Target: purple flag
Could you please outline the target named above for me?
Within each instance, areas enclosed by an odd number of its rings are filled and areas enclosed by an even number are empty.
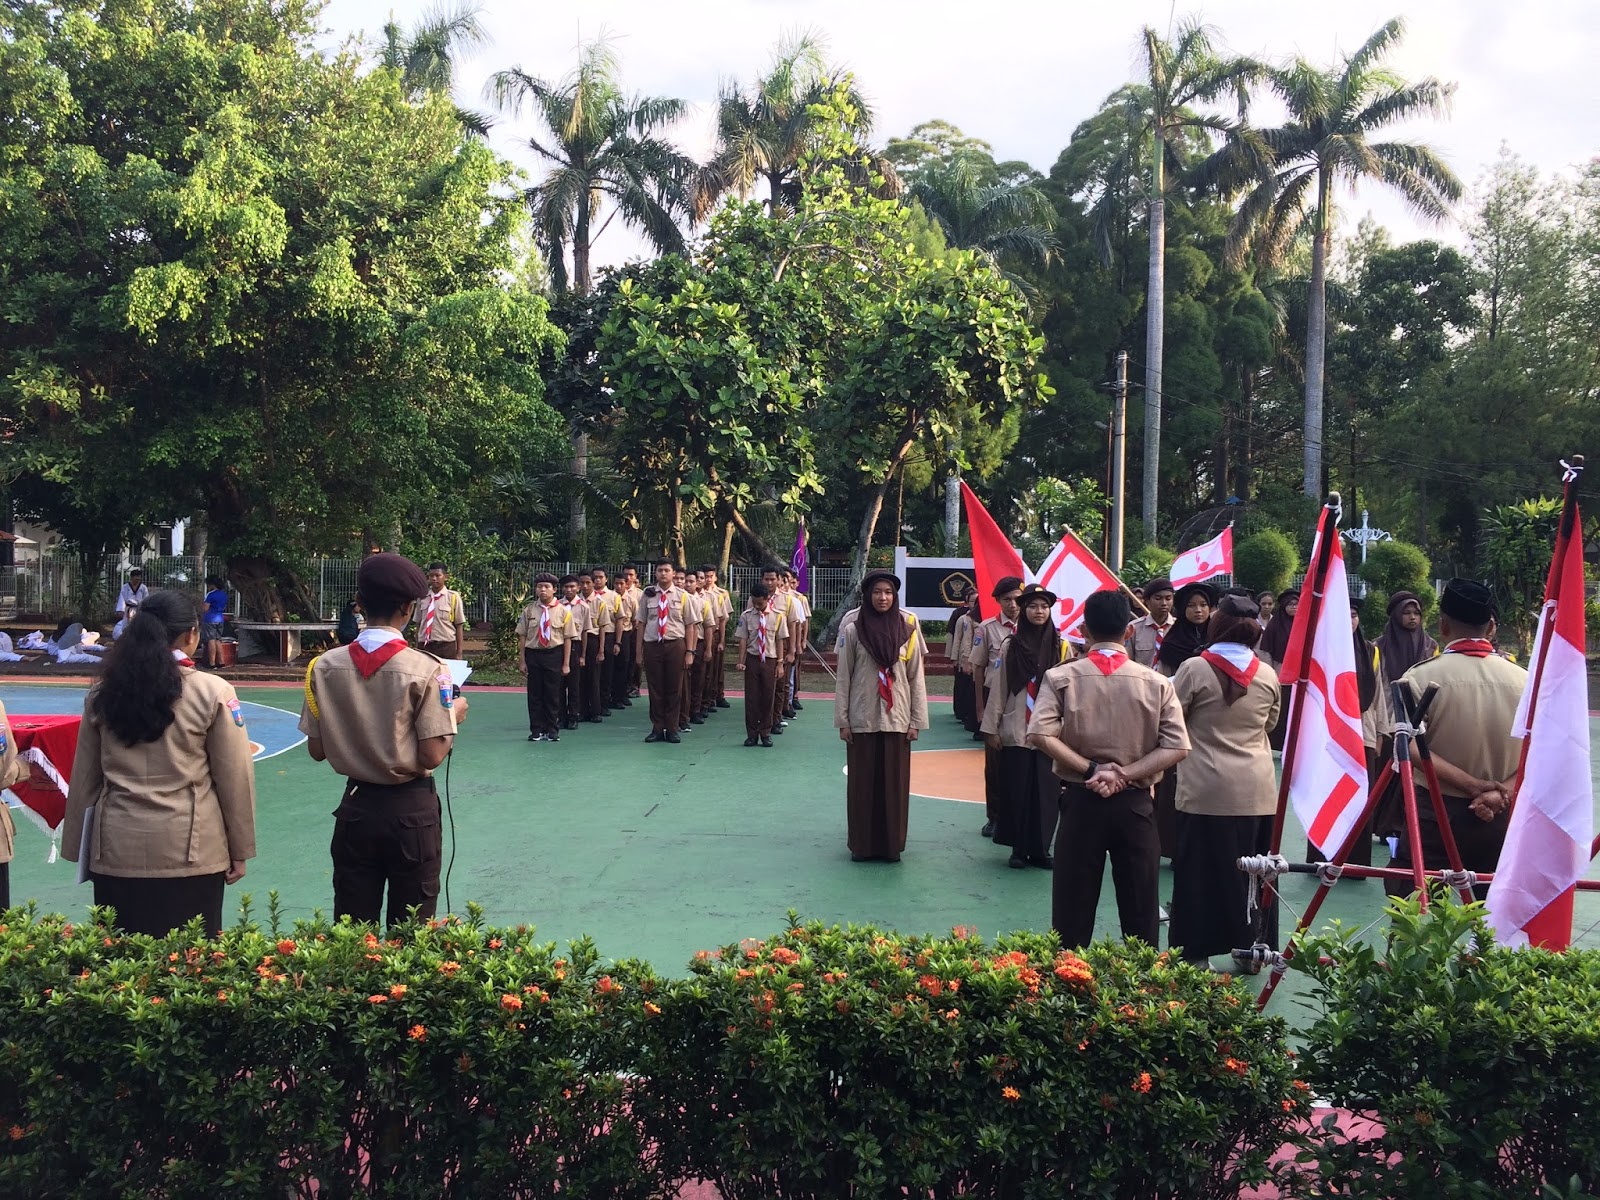
[[[791,566],[797,577],[797,587],[801,593],[809,595],[809,587],[808,562],[804,521],[803,516],[798,522],[796,541],[791,560]]]

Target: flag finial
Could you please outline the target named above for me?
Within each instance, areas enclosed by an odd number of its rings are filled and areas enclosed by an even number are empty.
[[[1563,469],[1563,483],[1569,483],[1574,482],[1584,469],[1585,459],[1582,454],[1575,454],[1566,459],[1560,460],[1560,464]]]

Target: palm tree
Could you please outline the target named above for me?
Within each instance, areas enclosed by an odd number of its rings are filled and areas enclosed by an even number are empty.
[[[682,251],[685,240],[677,218],[688,215],[687,183],[696,166],[658,133],[684,115],[682,100],[625,95],[620,87],[618,58],[604,40],[598,40],[581,49],[578,66],[562,80],[551,84],[515,68],[497,73],[488,85],[500,109],[517,113],[526,101],[545,128],[540,136],[528,138],[528,146],[550,167],[543,180],[526,193],[538,245],[546,260],[553,288],[586,297],[592,290],[591,252],[594,243],[617,216],[642,232],[658,252]],[[569,415],[575,476],[587,475],[588,435],[579,416]],[[586,524],[582,494],[572,499],[569,528],[575,551],[581,545]],[[610,202],[611,212],[599,221],[605,203]],[[568,274],[566,252],[570,247],[572,268]]]
[[[974,251],[1028,298],[1035,292],[1026,280],[1007,268],[1012,264],[1047,268],[1059,246],[1052,232],[1055,210],[1033,178],[1015,172],[1005,178],[990,157],[981,151],[963,151],[920,166],[911,182],[910,195],[942,230],[947,246]]]
[[[1381,64],[1405,32],[1402,19],[1388,21],[1336,68],[1322,70],[1301,59],[1267,73],[1269,84],[1288,110],[1287,124],[1260,133],[1262,156],[1221,151],[1206,171],[1222,185],[1248,188],[1230,231],[1230,251],[1237,257],[1249,248],[1270,261],[1309,222],[1312,246],[1306,334],[1303,490],[1311,498],[1323,495],[1323,414],[1327,311],[1327,266],[1333,231],[1333,190],[1336,182],[1377,181],[1397,190],[1419,216],[1442,221],[1463,191],[1461,183],[1437,152],[1422,143],[1370,140],[1372,135],[1396,122],[1447,113],[1454,86],[1430,77],[1412,84]]]
[[[717,114],[717,149],[711,160],[696,173],[692,187],[694,218],[702,221],[725,194],[747,197],[759,181],[767,183],[769,213],[793,208],[800,194],[800,160],[815,146],[816,120],[811,107],[825,100],[834,80],[842,79],[845,73],[824,63],[825,42],[817,34],[805,33],[780,42],[768,72],[748,91],[729,83],[720,90]],[[898,178],[888,161],[873,154],[871,172],[852,170],[861,182],[898,195]],[[851,132],[863,141],[872,127],[872,113],[863,96],[851,86],[847,96],[858,117]]]
[[[1235,139],[1248,136],[1243,122],[1247,85],[1265,70],[1253,59],[1221,56],[1213,42],[1210,29],[1191,18],[1180,27],[1176,41],[1167,42],[1148,26],[1142,31],[1145,80],[1141,85],[1144,129],[1151,137],[1151,182],[1148,214],[1149,236],[1146,312],[1146,355],[1144,457],[1142,516],[1147,540],[1156,539],[1161,423],[1163,396],[1165,203],[1168,168],[1176,175],[1184,169],[1179,149],[1196,135]],[[1238,99],[1238,119],[1196,110],[1195,105],[1211,103],[1230,92]]]
[[[418,101],[434,94],[452,95],[457,58],[462,52],[484,45],[489,37],[481,22],[482,7],[459,5],[454,7],[442,6],[432,9],[412,28],[404,29],[392,19],[383,26],[383,42],[379,54],[381,65],[399,74],[402,91],[409,100]],[[465,130],[476,136],[486,136],[491,122],[483,114],[456,106],[457,119]]]

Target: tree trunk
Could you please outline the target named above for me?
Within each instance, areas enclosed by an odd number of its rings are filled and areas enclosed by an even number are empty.
[[[957,555],[960,533],[961,501],[961,479],[959,468],[954,468],[945,485],[945,551],[947,555]]]
[[[1315,220],[1306,343],[1306,375],[1303,438],[1303,490],[1305,495],[1318,499],[1323,496],[1323,434],[1324,366],[1326,342],[1326,267],[1331,240],[1330,181],[1327,172],[1319,172],[1319,194]]]
[[[101,543],[80,542],[76,553],[78,570],[73,590],[74,614],[85,625],[99,624],[104,617],[109,601],[103,585],[106,565],[111,549],[109,545]]]
[[[1151,544],[1157,540],[1161,428],[1163,403],[1162,382],[1164,338],[1164,251],[1165,241],[1163,159],[1161,141],[1158,130],[1153,151],[1152,179],[1153,183],[1149,214],[1149,255],[1147,285],[1144,459],[1142,514],[1145,538]]]
[[[1250,486],[1253,474],[1252,468],[1253,450],[1253,395],[1256,376],[1254,371],[1242,371],[1242,382],[1239,417],[1240,445],[1233,461],[1233,492],[1243,504],[1250,501]]]
[[[722,518],[736,530],[761,565],[782,561],[763,539],[748,523],[736,506],[724,497],[719,496],[716,505],[716,510]]]
[[[240,593],[241,612],[246,619],[274,622],[282,622],[293,617],[319,617],[316,597],[297,573],[281,564],[260,556],[228,557],[227,576]]]
[[[725,583],[729,578],[732,543],[735,530],[735,526],[732,520],[724,521],[723,541],[719,565],[719,576]]]
[[[681,480],[675,477],[672,482],[672,490],[669,499],[670,508],[669,527],[670,555],[677,564],[686,566],[685,559],[683,527],[683,500],[679,490]]]
[[[203,590],[209,590],[206,586],[207,570],[206,561],[209,548],[209,535],[205,512],[196,512],[191,516],[189,528],[189,548],[195,561],[195,581],[197,586]]]
[[[588,297],[592,287],[590,267],[590,214],[587,192],[577,207],[572,244],[573,266],[572,290],[581,297]],[[572,499],[569,511],[569,558],[587,557],[586,512],[584,499],[581,489]],[[571,414],[569,418],[569,433],[572,450],[571,473],[580,479],[587,479],[588,436],[583,427],[581,414]]]

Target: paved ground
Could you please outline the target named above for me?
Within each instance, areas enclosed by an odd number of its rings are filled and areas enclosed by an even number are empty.
[[[773,750],[744,749],[740,700],[674,746],[642,744],[649,722],[642,702],[598,726],[585,726],[556,745],[528,744],[522,693],[473,691],[470,717],[446,776],[457,845],[449,895],[456,912],[475,899],[494,923],[533,923],[552,940],[590,934],[609,957],[645,957],[667,972],[679,971],[696,950],[779,930],[790,908],[809,918],[875,923],[915,932],[941,932],[963,923],[985,933],[1048,926],[1050,876],[1042,870],[1009,870],[1005,852],[979,836],[982,805],[958,798],[979,793],[975,745],[953,721],[947,704],[934,704],[934,727],[918,744],[909,847],[901,864],[852,864],[846,851],[842,747],[831,725],[831,698],[814,698]],[[252,715],[252,735],[272,754],[257,761],[259,855],[232,897],[248,890],[260,906],[274,888],[291,916],[329,905],[331,891],[327,844],[340,786],[328,766],[311,762],[285,717]],[[46,840],[20,822],[11,894],[59,912],[82,913],[89,889],[74,886],[72,865],[45,863]],[[1322,913],[1364,926],[1379,916],[1382,892],[1376,883],[1341,882]],[[0,693],[9,713],[74,710],[82,691],[6,684]],[[241,688],[242,699],[274,709],[298,711],[298,689]],[[1308,876],[1289,879],[1284,898],[1296,915],[1315,888]],[[1578,929],[1600,922],[1600,895],[1579,897]],[[1115,913],[1108,870],[1098,929],[1114,933]],[[1292,820],[1285,846],[1303,846],[1304,836]],[[1600,930],[1590,929],[1584,944],[1600,946]],[[1163,894],[1170,893],[1170,873],[1163,869]]]

